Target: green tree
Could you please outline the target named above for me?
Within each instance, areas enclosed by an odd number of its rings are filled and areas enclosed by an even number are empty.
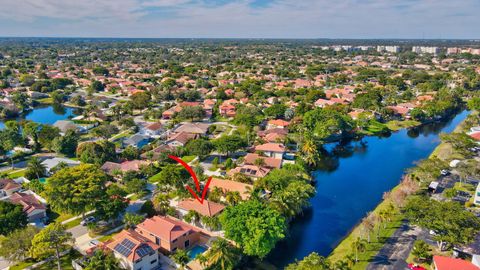
[[[217,238],[212,244],[209,250],[206,252],[205,256],[207,260],[207,264],[209,269],[213,269],[230,270],[234,269],[238,263],[240,259],[240,253],[238,249],[225,239],[221,238]]]
[[[50,125],[44,124],[42,124],[38,133],[38,139],[41,145],[47,149],[47,150],[51,150],[52,148],[54,139],[60,136],[60,130],[56,127]]]
[[[200,157],[204,157],[210,154],[210,153],[213,149],[213,145],[210,141],[206,139],[201,138],[199,139],[189,140],[185,146],[185,150],[191,155],[195,155]]]
[[[81,144],[77,147],[76,154],[81,161],[85,163],[90,163],[94,164],[101,165],[107,161],[113,161],[116,157],[115,144],[111,142],[104,140],[105,141],[93,142],[86,142]]]
[[[359,260],[359,254],[363,253],[366,249],[367,244],[365,240],[358,237],[351,243],[351,247],[355,255],[355,262],[358,262]]]
[[[94,165],[84,164],[79,165],[79,166],[63,169],[55,173],[48,181],[45,188],[45,195],[53,207],[61,211],[74,214],[83,214],[89,209],[95,206],[95,201],[105,196],[105,184],[107,181],[107,177],[104,172]]]
[[[61,136],[54,139],[52,143],[52,148],[56,153],[63,154],[67,156],[74,156],[77,148],[80,137],[74,130],[67,130],[64,136]]]
[[[141,215],[136,214],[127,212],[129,213],[127,213],[125,214],[123,219],[125,226],[126,229],[133,228],[144,220],[144,217]]]
[[[45,176],[46,174],[46,168],[36,156],[32,156],[29,161],[27,167],[26,174],[25,172],[25,177],[28,179],[40,179],[40,178]]]
[[[315,252],[313,252],[300,261],[290,264],[284,269],[287,270],[328,270],[332,269],[331,265],[327,259],[322,256],[321,256]],[[338,268],[333,268],[336,269]]]
[[[241,246],[245,254],[262,258],[266,256],[275,245],[277,241],[281,240],[285,237],[286,221],[279,213],[258,201],[252,200],[240,204],[234,207],[228,207],[220,216],[220,221],[226,237],[232,239]]]
[[[109,252],[99,249],[95,251],[95,253],[88,260],[88,262],[85,268],[83,269],[88,270],[118,270],[122,269],[118,260],[113,254],[112,252]]]
[[[39,259],[43,259],[47,258],[54,255],[57,261],[57,266],[58,270],[61,270],[61,253],[66,250],[72,247],[75,240],[70,232],[67,232],[65,226],[59,223],[52,223],[43,229],[37,234],[36,234],[32,240],[32,246],[30,251],[31,257]]]
[[[200,106],[190,106],[188,107],[184,107],[177,115],[178,118],[180,119],[193,121],[198,120],[200,120],[204,118],[206,114],[205,113],[204,109]]]
[[[10,203],[9,201],[0,200],[0,235],[6,235],[12,232],[17,229],[25,227],[28,223],[27,215],[23,211],[22,205]]]
[[[230,153],[235,151],[243,147],[247,146],[246,141],[241,137],[237,135],[225,135],[213,141],[216,150],[221,153],[225,153],[228,157]]]
[[[24,260],[28,257],[28,253],[32,245],[32,240],[34,236],[38,233],[39,229],[34,226],[28,226],[22,229],[18,229],[6,236],[0,236],[0,256],[11,262],[19,262]]]
[[[415,241],[412,251],[412,254],[417,262],[421,262],[430,259],[431,256],[430,249],[431,251],[430,247],[425,241],[421,240],[416,240],[418,241]]]
[[[133,107],[136,109],[145,109],[147,108],[149,103],[151,100],[150,94],[146,92],[139,92],[134,94],[130,97]]]
[[[188,252],[182,249],[178,249],[172,256],[173,261],[182,267],[184,269],[189,261],[190,261],[190,256],[189,258]]]

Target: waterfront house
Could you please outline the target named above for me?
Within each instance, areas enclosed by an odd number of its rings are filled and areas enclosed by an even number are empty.
[[[279,159],[283,159],[283,155],[286,153],[286,149],[284,145],[280,143],[268,143],[264,144],[255,146],[254,150],[262,152],[267,156]]]
[[[206,200],[204,200],[203,204],[198,201],[199,200],[193,199],[186,199],[179,202],[178,203],[177,208],[181,217],[182,217],[192,210],[195,211],[201,215],[211,217],[219,215],[224,209],[225,207],[224,205]]]
[[[216,178],[212,178],[211,183],[210,181],[209,189],[212,190],[215,188],[219,188],[224,194],[224,195],[228,192],[239,192],[240,196],[241,196],[242,200],[248,200],[250,196],[250,191],[254,190],[253,189],[253,185],[248,184],[235,181],[220,179]]]
[[[258,160],[263,160],[260,162],[264,163],[261,166],[273,169],[277,168],[281,168],[282,163],[282,159],[280,159],[269,157],[262,156],[255,153],[248,153],[244,158],[244,164],[253,165],[257,165],[254,163],[258,163]]]
[[[228,171],[227,175],[231,177],[237,173],[240,173],[252,178],[255,180],[266,176],[271,170],[270,168],[255,165],[251,165],[245,164],[237,167]]]

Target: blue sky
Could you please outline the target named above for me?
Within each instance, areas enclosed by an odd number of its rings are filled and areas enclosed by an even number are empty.
[[[105,37],[139,37],[246,38],[467,38],[480,39],[480,0],[235,0],[15,0],[0,0],[0,36]]]

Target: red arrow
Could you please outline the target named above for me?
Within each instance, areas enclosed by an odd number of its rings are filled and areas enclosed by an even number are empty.
[[[197,194],[189,185],[185,185],[186,189],[191,193],[194,198],[202,204],[203,204],[209,185],[212,178],[211,175],[208,179],[202,193],[200,187],[200,183],[195,173],[191,167],[185,162],[178,157],[171,155],[167,156],[176,161],[182,165],[189,173],[193,179],[195,183],[197,191],[200,193],[201,191],[201,199]]]

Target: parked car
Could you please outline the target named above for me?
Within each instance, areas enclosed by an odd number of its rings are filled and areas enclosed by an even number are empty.
[[[441,169],[441,174],[442,176],[446,176],[450,174],[450,171],[448,170],[443,169],[442,171]]]
[[[91,222],[95,222],[96,219],[94,218],[96,217],[90,216],[88,217],[87,217],[79,223],[81,224],[79,225],[86,226],[88,224],[93,223]]]
[[[94,239],[90,241],[89,244],[91,246],[96,246],[101,243],[99,242],[101,241],[99,241],[95,239]]]

